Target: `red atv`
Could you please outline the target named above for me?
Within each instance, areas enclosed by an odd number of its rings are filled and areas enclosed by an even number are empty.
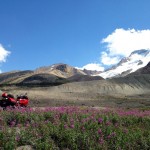
[[[19,97],[17,94],[17,102],[16,106],[27,107],[29,100],[27,96],[27,93],[23,95],[19,95]]]
[[[14,107],[12,108],[19,107],[27,107],[29,100],[27,96],[27,94],[21,95],[16,97],[18,98],[16,100],[12,94],[3,93],[2,96],[2,100],[0,100],[0,106],[4,108],[4,109],[9,106]]]

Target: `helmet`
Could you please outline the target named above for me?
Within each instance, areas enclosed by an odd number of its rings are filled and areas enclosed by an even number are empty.
[[[3,93],[2,96],[3,97],[7,97],[7,93]]]

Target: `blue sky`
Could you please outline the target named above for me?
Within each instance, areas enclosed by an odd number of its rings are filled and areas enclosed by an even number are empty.
[[[78,67],[89,66],[91,70],[97,67],[102,69],[116,63],[122,57],[126,56],[135,49],[146,48],[150,48],[149,42],[150,38],[150,8],[149,10],[150,0],[0,0],[0,70],[3,72],[14,70],[32,70],[41,66],[48,66],[57,63],[66,63],[72,66]],[[132,42],[132,38],[137,39],[137,43],[143,43],[137,46],[134,46]],[[123,43],[120,47],[118,43],[122,43],[121,39],[123,39]],[[125,48],[127,44],[129,47]],[[134,41],[135,45],[136,41]]]

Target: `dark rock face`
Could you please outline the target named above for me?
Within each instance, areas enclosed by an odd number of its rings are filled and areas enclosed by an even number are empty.
[[[142,65],[144,63],[140,60],[139,59],[138,65]]]
[[[59,64],[61,65],[57,65],[55,69],[65,72],[67,72],[67,65],[65,64]]]
[[[130,60],[127,56],[126,58],[122,58],[120,62],[119,62],[117,66],[122,65],[124,63],[128,62]]]
[[[143,68],[142,69],[141,73],[146,74],[150,74],[150,62],[147,64],[148,65]]]
[[[142,49],[140,50],[136,50],[132,52],[130,56],[135,54],[142,55],[146,56],[149,52],[149,50]]]

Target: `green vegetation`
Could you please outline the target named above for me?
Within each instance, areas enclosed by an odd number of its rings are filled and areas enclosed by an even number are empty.
[[[135,109],[133,110],[127,110],[119,109],[115,110],[109,109],[105,109],[101,110],[83,107],[50,107],[52,108],[34,109],[9,109],[0,112],[0,149],[9,150],[15,149],[20,146],[26,145],[30,145],[33,149],[42,150],[70,149],[71,150],[110,150],[146,150],[150,149],[150,111],[146,110],[140,111]]]

